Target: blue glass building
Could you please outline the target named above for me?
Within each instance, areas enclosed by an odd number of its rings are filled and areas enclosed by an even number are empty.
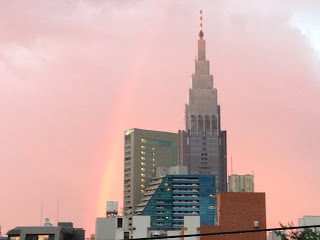
[[[135,213],[139,215],[147,215],[151,217],[151,228],[156,229],[180,229],[183,224],[184,216],[200,216],[200,225],[215,225],[216,221],[216,207],[215,184],[215,175],[166,175],[168,176],[154,178],[149,185]]]

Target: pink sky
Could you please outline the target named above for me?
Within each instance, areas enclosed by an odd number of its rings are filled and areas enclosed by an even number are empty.
[[[123,131],[132,127],[176,132],[184,128],[183,121],[184,108],[193,71],[200,9],[204,11],[204,32],[207,43],[207,57],[211,62],[211,69],[218,92],[218,100],[222,109],[222,128],[228,130],[228,156],[233,156],[234,173],[244,174],[254,172],[256,191],[267,192],[267,227],[277,227],[279,222],[286,223],[304,215],[320,215],[318,200],[320,196],[319,183],[320,95],[320,33],[318,29],[320,5],[319,1],[282,0],[170,1],[67,0],[63,1],[40,0],[36,1],[2,0],[0,4],[0,159],[1,166],[0,223],[4,232],[18,225],[40,225],[40,206],[43,201],[43,216],[56,223],[58,197],[60,202],[59,221],[73,221],[76,227],[85,227],[87,236],[94,232],[95,217],[104,215],[106,200],[118,200],[122,205],[123,161]]]

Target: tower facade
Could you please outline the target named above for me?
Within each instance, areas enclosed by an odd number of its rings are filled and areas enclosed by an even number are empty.
[[[210,73],[209,62],[206,58],[206,41],[203,39],[202,22],[199,34],[198,47],[198,55],[195,61],[195,72],[192,76],[192,87],[189,91],[189,102],[186,106],[185,113],[185,125],[187,137],[187,162],[189,174],[196,175],[216,175],[216,188],[217,192],[227,192],[227,161],[226,135],[226,131],[222,131],[220,127],[220,107],[217,103],[217,90],[214,86],[213,81],[213,75]]]

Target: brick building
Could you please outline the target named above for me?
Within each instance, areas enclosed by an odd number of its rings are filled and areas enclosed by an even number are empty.
[[[262,229],[266,229],[266,216],[265,193],[220,193],[217,198],[217,226],[200,226],[198,229],[200,233],[220,232],[244,230]],[[266,232],[258,232],[256,233],[249,233],[225,235],[208,236],[204,236],[199,239],[204,240],[266,240]]]

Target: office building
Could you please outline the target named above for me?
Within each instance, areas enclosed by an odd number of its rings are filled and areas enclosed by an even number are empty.
[[[140,201],[142,196],[144,193],[147,186],[152,178],[156,176],[156,167],[168,167],[177,165],[177,148],[178,134],[174,133],[139,129],[136,128],[125,131],[124,162],[124,206],[123,211],[124,215],[129,217],[129,229],[132,225],[132,214]]]
[[[217,192],[227,192],[227,162],[226,131],[221,131],[220,111],[220,107],[217,102],[217,90],[214,86],[213,81],[213,75],[210,73],[209,62],[206,58],[206,43],[203,38],[204,34],[201,28],[199,35],[198,46],[198,55],[195,61],[195,72],[192,76],[192,87],[189,91],[189,103],[186,104],[185,115],[185,122],[187,138],[187,163],[189,171],[189,174],[202,175],[216,175],[216,180]],[[180,161],[184,161],[182,157]]]
[[[229,184],[229,192],[254,192],[254,179],[253,175],[248,174],[246,175],[240,175],[234,174],[229,176],[229,181],[228,186]]]
[[[215,184],[215,176],[211,175],[166,175],[153,178],[146,190],[135,212],[136,215],[146,215],[151,217],[151,229],[166,230],[179,230],[183,226],[184,216],[199,216],[201,225],[215,225],[216,211]]]

